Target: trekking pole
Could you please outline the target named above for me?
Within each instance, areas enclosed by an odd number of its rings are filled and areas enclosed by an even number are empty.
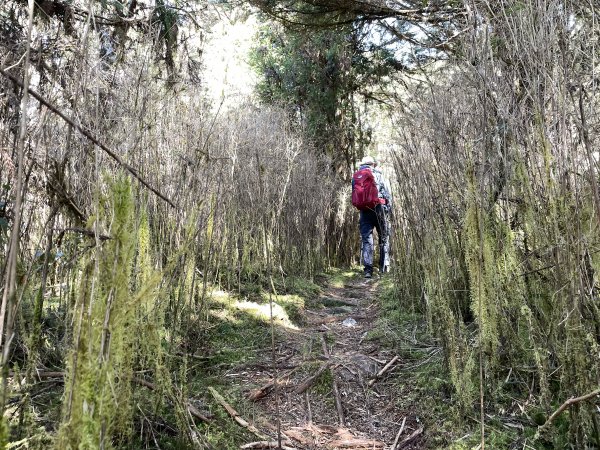
[[[363,246],[362,237],[361,239],[359,251],[359,265],[362,266],[363,264]]]
[[[390,227],[391,225],[390,214],[391,216],[391,209],[384,213],[385,227],[385,235],[384,244],[382,250],[384,264],[383,265],[383,269],[384,273],[389,272],[390,262],[390,257],[389,252],[391,247],[390,243],[391,231]]]
[[[390,270],[391,264],[391,257],[390,253],[392,248],[391,243],[391,238],[392,232],[391,228],[392,224],[392,217],[391,208],[390,211],[389,226],[388,230],[387,249],[388,256],[387,257],[388,272]]]

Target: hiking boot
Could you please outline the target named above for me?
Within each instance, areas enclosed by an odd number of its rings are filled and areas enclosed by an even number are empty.
[[[370,272],[365,272],[364,278],[367,279],[371,279],[372,277],[372,273]]]
[[[364,271],[364,278],[368,279],[372,278],[373,271],[373,267],[371,266],[365,266]]]

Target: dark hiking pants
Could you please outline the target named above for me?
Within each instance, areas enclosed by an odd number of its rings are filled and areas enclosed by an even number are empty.
[[[382,205],[377,205],[375,210],[361,210],[359,223],[360,227],[362,259],[365,268],[365,272],[372,272],[373,268],[374,249],[373,236],[373,229],[377,229],[379,240],[379,268],[381,272],[387,271],[389,264],[388,258],[389,244],[389,225],[387,220],[386,213]]]

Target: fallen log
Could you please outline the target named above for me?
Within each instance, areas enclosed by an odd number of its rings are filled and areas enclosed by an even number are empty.
[[[257,449],[265,450],[266,449],[275,449],[279,450],[280,448],[283,450],[295,450],[294,448],[286,445],[282,443],[281,448],[276,441],[258,441],[256,442],[249,443],[240,446],[240,450]],[[291,442],[288,443],[291,444]]]

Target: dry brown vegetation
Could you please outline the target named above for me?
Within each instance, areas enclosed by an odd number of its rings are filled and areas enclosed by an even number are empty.
[[[208,100],[202,67],[203,35],[219,15],[213,4],[187,1],[173,8],[161,0],[120,2],[5,0],[0,8],[0,263],[1,272],[0,344],[2,378],[0,447],[11,441],[34,448],[153,448],[166,435],[172,448],[210,448],[210,434],[199,425],[205,414],[193,405],[191,387],[212,370],[216,351],[207,349],[212,330],[220,324],[211,308],[211,291],[216,287],[243,296],[284,290],[290,274],[311,279],[328,267],[349,264],[357,251],[354,218],[348,206],[348,188],[339,177],[348,178],[350,160],[315,147],[298,117],[300,113],[247,100],[229,109]],[[592,1],[558,1],[447,2],[425,7],[419,2],[332,2],[320,0],[301,12],[304,20],[324,11],[342,19],[346,33],[353,22],[374,23],[421,51],[367,78],[382,89],[365,89],[392,121],[390,158],[395,169],[394,309],[424,315],[443,350],[451,400],[461,420],[479,418],[482,444],[491,418],[509,418],[534,434],[519,437],[509,445],[545,448],[600,448],[600,424],[597,389],[600,384],[599,228],[600,224],[598,80],[600,68],[598,6]],[[371,138],[353,112],[340,121],[339,100],[330,94],[327,112],[354,146],[353,158],[364,152]],[[345,108],[369,110],[347,64],[319,51],[316,60],[346,83]],[[258,5],[269,13],[297,14],[296,4],[273,10],[271,3]],[[391,18],[412,23],[404,29],[379,20]],[[232,338],[243,353],[246,334]],[[320,19],[319,27],[334,33],[332,24]],[[368,57],[356,73],[368,73]],[[352,40],[337,36],[345,49]],[[321,86],[333,84],[327,72]]]
[[[599,383],[598,237],[600,204],[598,200],[598,38],[597,14],[591,2],[517,2],[498,3],[470,2],[472,31],[451,63],[423,70],[419,82],[413,82],[405,114],[398,117],[399,141],[394,155],[401,206],[396,243],[399,262],[398,280],[401,304],[425,312],[433,329],[442,341],[457,399],[468,411],[481,402],[481,418],[485,413],[512,414],[525,407],[531,420],[541,424],[562,401],[597,390]],[[570,407],[569,420],[543,429],[541,439],[560,449],[569,440],[577,449],[600,444],[597,395]],[[500,406],[493,406],[500,397]]]
[[[198,446],[203,440],[185,406],[186,376],[180,355],[192,354],[204,335],[208,287],[220,286],[239,293],[246,282],[267,287],[268,278],[297,273],[311,276],[335,259],[344,220],[336,220],[337,206],[326,194],[336,186],[328,168],[329,162],[311,149],[281,110],[247,104],[225,111],[203,99],[201,74],[194,72],[193,44],[176,54],[164,28],[169,16],[158,7],[142,4],[126,18],[105,19],[113,11],[93,2],[61,3],[68,11],[42,11],[37,6],[31,19],[24,4],[9,1],[0,9],[2,61],[0,141],[1,145],[0,264],[5,275],[2,292],[4,393],[1,407],[19,419],[1,434],[3,440],[26,438],[43,446],[56,431],[56,448],[95,448],[132,443],[134,426],[140,419],[140,404],[171,406],[183,441]],[[40,374],[66,371],[61,416],[52,415],[45,434],[34,411]],[[155,384],[150,398],[131,383],[136,377]],[[184,23],[190,38],[202,34],[191,21]],[[192,10],[198,22],[208,23],[211,14]],[[32,25],[31,42],[26,37],[28,23]],[[23,82],[31,84],[29,100]]]

